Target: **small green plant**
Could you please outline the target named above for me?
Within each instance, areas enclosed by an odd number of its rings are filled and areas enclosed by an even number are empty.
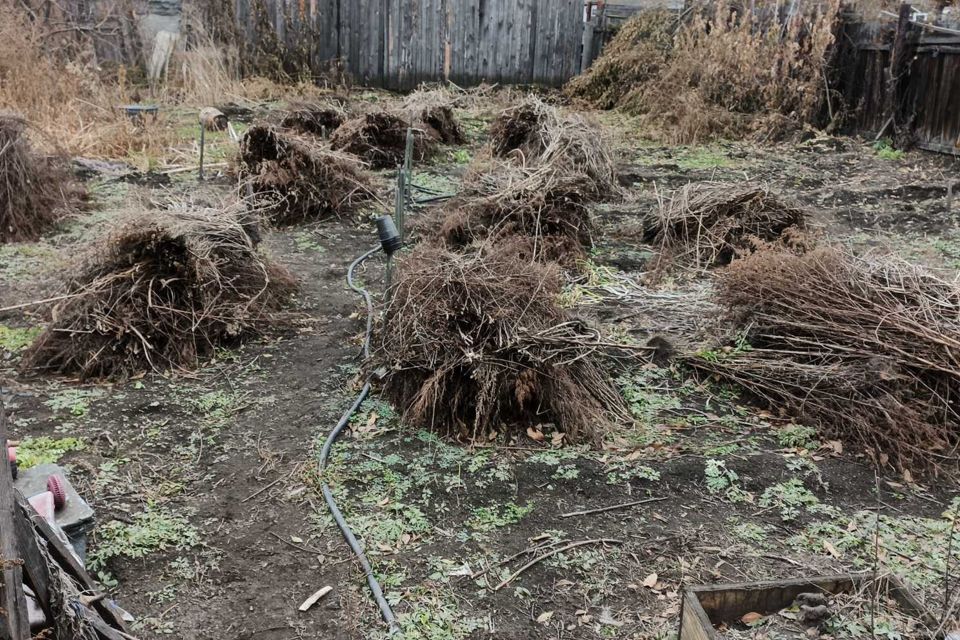
[[[816,437],[817,434],[816,429],[808,426],[798,425],[789,425],[776,431],[777,440],[780,446],[784,448],[813,450],[819,447],[819,443]]]
[[[732,532],[736,538],[746,540],[755,544],[763,544],[767,539],[767,530],[762,526],[752,522],[744,522],[733,526]]]
[[[488,507],[480,507],[473,510],[472,515],[467,522],[468,527],[480,532],[488,532],[506,526],[517,523],[533,510],[533,504],[529,503],[523,507],[511,502],[503,505]]]
[[[35,437],[28,437],[23,439],[17,449],[17,462],[20,469],[27,469],[41,464],[56,463],[68,452],[84,449],[84,443],[81,439],[70,437],[55,439],[45,436]]]
[[[824,509],[816,495],[815,495],[805,487],[802,481],[796,478],[789,479],[791,480],[768,487],[760,497],[759,504],[763,507],[771,507],[779,509],[781,517],[785,522],[794,520],[805,511],[812,513],[823,512]]]
[[[661,478],[660,472],[646,465],[630,463],[617,463],[607,475],[607,484],[621,484],[635,479],[655,482],[659,482]]]
[[[723,461],[715,459],[707,459],[704,472],[707,489],[711,494],[719,496],[733,503],[752,501],[752,496],[741,488],[739,483],[740,477],[734,470],[728,469]]]
[[[66,409],[73,417],[83,417],[89,410],[91,400],[102,395],[102,392],[95,390],[73,389],[68,389],[57,393],[43,403],[57,414]]]
[[[0,352],[6,351],[14,354],[27,348],[40,333],[41,328],[11,328],[0,324]]]
[[[470,152],[466,149],[459,149],[452,153],[454,161],[458,164],[469,164],[472,160],[472,156]]]
[[[903,150],[894,149],[892,140],[888,138],[884,138],[874,143],[873,148],[879,158],[886,160],[898,160],[902,158],[904,154]]]
[[[96,544],[89,558],[89,566],[95,571],[103,570],[111,559],[121,557],[131,559],[140,559],[153,552],[174,549],[185,550],[199,543],[199,531],[189,523],[185,517],[164,507],[149,503],[144,511],[133,515],[131,523],[112,520],[96,530]]]
[[[560,480],[572,480],[579,477],[579,468],[575,465],[559,465],[552,476],[553,479]]]

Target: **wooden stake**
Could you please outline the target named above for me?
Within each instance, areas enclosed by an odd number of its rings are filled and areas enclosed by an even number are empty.
[[[0,398],[0,564],[3,576],[0,618],[0,640],[27,640],[31,638],[26,600],[23,589],[22,559],[19,550],[16,521],[19,516],[17,510],[11,468],[7,453],[8,435],[6,429],[5,409]]]

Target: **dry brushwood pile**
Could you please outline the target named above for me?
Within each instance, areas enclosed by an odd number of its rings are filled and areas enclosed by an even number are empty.
[[[388,368],[383,394],[401,408],[409,422],[469,440],[485,439],[505,428],[551,423],[571,442],[598,442],[613,416],[623,412],[623,402],[597,358],[598,336],[579,321],[570,320],[557,305],[561,277],[555,265],[532,264],[510,255],[463,255],[423,245],[403,260],[381,328],[377,361]]]
[[[752,133],[763,139],[781,138],[806,125],[823,127],[834,117],[827,99],[824,75],[836,51],[834,45],[841,26],[840,0],[832,0],[824,4],[809,4],[781,19],[780,12],[761,7],[751,12],[730,1],[722,0],[696,6],[680,26],[650,23],[653,17],[641,12],[625,25],[585,76],[572,80],[567,91],[603,108],[617,107],[642,117],[648,128],[669,142],[687,144],[723,137],[738,137]],[[676,30],[671,46],[666,45],[664,29]]]
[[[605,109],[617,108],[629,102],[629,97],[647,82],[656,77],[669,57],[673,42],[674,31],[678,23],[676,15],[666,10],[639,11],[621,27],[613,39],[604,46],[602,54],[590,67],[586,73],[574,77],[565,87],[565,92],[572,97],[583,99],[598,108]]]
[[[960,392],[960,286],[903,261],[853,257],[835,248],[819,248],[802,255],[773,248],[734,262],[719,277],[718,299],[728,307],[742,331],[736,349],[701,353],[688,361],[698,370],[743,387],[754,397],[801,420],[822,427],[826,434],[868,451],[881,466],[889,461],[902,471],[935,468],[955,457],[960,439],[960,415],[954,402]]]
[[[296,132],[320,136],[328,136],[347,120],[347,111],[340,103],[332,102],[293,102],[285,113],[281,122],[282,127]]]
[[[74,182],[67,163],[63,159],[40,156],[31,146],[26,135],[27,124],[24,119],[14,114],[0,113],[0,242],[14,242],[35,240],[64,216],[75,210],[82,195],[82,188]]]
[[[570,174],[547,167],[528,168],[507,163],[499,163],[493,166],[484,166],[467,177],[467,186],[460,196],[439,209],[436,217],[428,216],[424,227],[450,249],[481,249],[488,251],[502,248],[505,241],[515,236],[528,237],[530,245],[521,252],[529,260],[552,260],[566,264],[584,256],[584,249],[591,246],[593,225],[587,205],[592,188],[590,181],[581,174]]]
[[[532,95],[521,104],[503,111],[494,122],[490,130],[490,148],[495,157],[509,157],[518,159],[521,164],[531,166],[549,166],[558,171],[583,174],[591,180],[592,188],[589,194],[592,199],[614,196],[619,192],[615,163],[604,141],[601,129],[580,114],[566,113]]]
[[[407,130],[411,125],[408,121],[398,115],[384,111],[374,111],[346,121],[331,135],[330,141],[333,149],[352,154],[360,158],[374,169],[384,169],[395,168],[403,164],[406,146]],[[438,139],[435,131],[417,127],[414,131],[413,160],[420,161],[431,155],[437,146]]]
[[[454,111],[455,98],[446,89],[422,89],[409,94],[404,101],[404,108],[410,121],[418,123],[418,127],[428,132],[429,136],[435,138],[444,144],[462,144],[466,141],[466,137]]]
[[[120,378],[142,371],[194,366],[213,353],[217,346],[233,344],[276,323],[275,316],[297,287],[293,275],[259,255],[237,218],[229,212],[213,210],[152,212],[129,222],[106,240],[66,284],[65,299],[54,306],[51,322],[23,357],[23,368],[93,378]]]
[[[332,151],[321,142],[307,136],[299,136],[264,125],[250,127],[241,141],[240,156],[242,164],[240,173],[241,181],[250,186],[254,204],[276,224],[290,224],[351,211],[359,204],[368,201],[372,196],[370,179],[355,158],[349,155]]]
[[[763,185],[749,184],[732,185],[727,183],[690,183],[675,192],[669,200],[663,201],[644,224],[644,240],[658,246],[657,267],[661,268],[669,263],[700,270],[727,264],[740,255],[751,252],[758,243],[789,240],[790,231],[804,229],[808,215],[798,205],[784,201]]]

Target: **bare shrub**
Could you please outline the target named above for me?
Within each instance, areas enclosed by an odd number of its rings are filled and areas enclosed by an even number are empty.
[[[593,182],[593,194],[598,198],[619,194],[619,189],[614,161],[605,142],[602,130],[597,125],[581,114],[566,113],[536,97],[530,96],[519,105],[504,110],[490,128],[490,149],[495,157],[517,157],[523,165],[548,166],[571,173],[581,173]]]
[[[240,157],[241,163],[240,178],[243,183],[250,186],[253,201],[275,224],[289,224],[351,211],[358,205],[373,198],[370,181],[359,162],[352,156],[330,150],[321,142],[309,136],[299,136],[264,125],[255,125],[247,131],[241,141]]]
[[[0,242],[11,242],[35,240],[61,218],[76,210],[80,201],[84,196],[84,190],[73,178],[66,159],[58,155],[47,156],[36,153],[27,137],[27,122],[18,115],[0,112]]]
[[[142,371],[194,366],[214,353],[215,347],[232,344],[278,322],[277,314],[296,287],[294,277],[285,269],[269,262],[257,252],[236,215],[218,210],[174,210],[145,214],[131,220],[95,247],[65,284],[64,299],[53,308],[51,322],[24,355],[22,366],[27,369],[76,375],[82,378],[123,377]]]
[[[373,111],[346,121],[335,131],[330,140],[332,148],[356,155],[374,169],[395,168],[403,163],[406,146],[407,129],[411,126],[409,122],[400,116],[386,111]],[[414,133],[413,159],[419,161],[429,156],[435,150],[438,140],[435,132],[417,128]]]
[[[891,463],[901,470],[956,468],[960,418],[955,402],[960,386],[960,287],[914,265],[895,259],[859,258],[826,246],[801,255],[773,248],[734,262],[719,275],[718,300],[727,307],[740,330],[738,345],[729,350],[703,352],[688,360],[695,369],[739,385],[764,404],[822,428],[826,436],[840,439],[868,452],[879,465]]]
[[[568,318],[556,303],[561,281],[556,266],[532,264],[506,254],[462,255],[422,245],[402,261],[380,332],[376,361],[388,367],[383,392],[404,411],[405,420],[449,435],[476,440],[542,423],[552,423],[572,442],[598,443],[613,417],[623,414],[623,401],[596,358],[597,336],[587,326]]]
[[[644,230],[644,240],[658,245],[659,251],[656,267],[661,268],[669,264],[677,264],[699,270],[727,264],[739,255],[752,252],[756,242],[768,242],[779,240],[787,230],[804,228],[808,215],[800,206],[772,193],[767,186],[758,184],[690,183],[679,189],[668,199],[661,199],[658,209],[647,219]]]

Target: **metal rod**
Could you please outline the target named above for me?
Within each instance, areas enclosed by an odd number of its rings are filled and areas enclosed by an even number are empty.
[[[201,121],[200,126],[200,146],[199,169],[199,174],[198,179],[203,182],[204,179],[204,161],[205,139],[205,128],[203,123]]]
[[[404,241],[405,231],[404,233],[405,183],[406,185],[404,170],[398,170],[395,194],[395,208],[394,217],[401,243]]]
[[[384,296],[385,304],[390,304],[393,272],[393,264],[392,255],[388,255],[386,262],[386,280],[385,284],[386,286]]]

